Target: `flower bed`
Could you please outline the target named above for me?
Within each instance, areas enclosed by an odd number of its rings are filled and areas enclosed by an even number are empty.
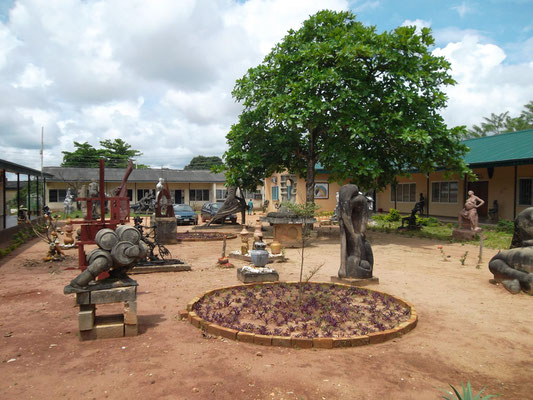
[[[413,307],[404,301],[388,294],[368,289],[339,284],[323,283],[309,283],[301,284],[293,283],[271,283],[237,286],[213,290],[194,300],[188,305],[188,319],[194,325],[205,329],[211,333],[234,339],[262,344],[299,347],[340,347],[382,342],[407,332],[416,326],[417,316]]]
[[[225,235],[227,239],[233,239],[238,236],[234,233],[212,232],[190,232],[188,231],[184,232],[177,232],[177,241],[214,241],[223,240]]]

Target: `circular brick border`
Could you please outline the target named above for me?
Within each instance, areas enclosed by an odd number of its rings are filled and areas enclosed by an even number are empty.
[[[217,232],[195,232],[196,234],[209,233],[213,234],[220,235],[220,236],[208,238],[190,237],[181,237],[181,235],[183,235],[188,234],[185,232],[178,232],[177,235],[177,240],[183,242],[196,242],[196,241],[200,242],[209,241],[221,241],[224,239],[224,235],[228,241],[237,237],[237,234],[233,233]]]
[[[376,292],[393,299],[400,304],[410,308],[410,319],[401,323],[395,328],[360,336],[337,338],[300,338],[288,336],[263,335],[240,331],[218,325],[218,324],[207,321],[198,316],[194,310],[195,303],[205,296],[221,291],[228,290],[235,288],[250,287],[261,285],[270,285],[284,283],[290,285],[296,285],[300,282],[266,282],[264,283],[256,283],[236,285],[209,290],[199,297],[194,298],[187,306],[187,311],[180,311],[180,317],[189,321],[193,326],[205,330],[210,334],[234,340],[262,345],[301,348],[324,348],[329,349],[343,347],[356,347],[371,344],[381,343],[401,336],[407,333],[416,327],[418,320],[418,315],[413,305],[406,301],[390,294],[376,290],[360,287],[358,288],[369,292]],[[354,286],[344,284],[327,282],[308,282],[309,284],[318,285],[336,286],[350,288]]]

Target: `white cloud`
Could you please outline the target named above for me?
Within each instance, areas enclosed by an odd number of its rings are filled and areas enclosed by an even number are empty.
[[[12,86],[16,88],[23,88],[27,89],[32,88],[38,88],[36,87],[44,88],[51,85],[53,81],[47,78],[45,70],[36,66],[29,62],[24,71],[18,78],[17,82],[12,83]]]
[[[457,85],[446,90],[449,97],[448,107],[442,114],[450,125],[465,125],[470,126],[481,122],[483,116],[488,116],[492,113],[502,113],[508,110],[511,115],[517,115],[522,109],[523,105],[532,100],[533,82],[530,78],[533,74],[533,63],[505,64],[506,55],[503,49],[493,44],[482,44],[479,37],[466,35],[461,42],[451,42],[443,48],[439,48],[434,51],[435,55],[444,56],[451,62],[453,78],[457,81]]]
[[[464,2],[457,6],[451,7],[451,9],[456,11],[462,19],[467,13],[474,11],[473,10],[473,9]]]
[[[417,32],[420,33],[422,28],[428,28],[431,26],[431,22],[419,19],[414,20],[410,20],[408,19],[403,22],[401,26],[414,26],[417,28]]]

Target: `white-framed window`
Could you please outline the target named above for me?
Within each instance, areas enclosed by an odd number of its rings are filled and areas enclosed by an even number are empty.
[[[458,203],[458,187],[459,189],[458,181],[443,181],[441,182],[432,182],[432,202],[443,203]]]
[[[227,189],[216,189],[216,201],[223,201],[226,199],[227,195]]]
[[[190,201],[209,201],[209,189],[190,189],[190,193],[189,197]]]
[[[533,178],[520,178],[518,187],[519,191],[518,196],[518,201],[519,205],[533,205]]]
[[[391,186],[391,201],[404,202],[416,202],[416,183],[399,183],[396,187],[396,192],[393,186]]]
[[[49,189],[49,202],[63,202],[65,199],[67,191],[66,189]]]

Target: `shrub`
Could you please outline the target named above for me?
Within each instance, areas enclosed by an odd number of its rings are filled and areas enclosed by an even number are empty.
[[[510,220],[500,219],[498,222],[496,231],[497,230],[499,232],[503,232],[512,234],[514,231],[514,222]]]
[[[462,384],[462,393],[460,393],[454,386],[450,385],[453,391],[453,393],[449,391],[443,391],[446,395],[442,397],[447,400],[487,400],[493,398],[500,397],[500,395],[488,395],[481,397],[482,394],[485,389],[484,387],[479,393],[475,395],[473,394],[470,382],[467,382],[467,385]]]
[[[392,207],[389,211],[389,213],[386,217],[386,220],[389,222],[396,222],[401,220],[401,215],[399,211],[393,208]]]
[[[443,224],[438,220],[438,219],[434,217],[430,217],[426,218],[427,217],[422,217],[416,216],[417,223],[424,226],[439,226]]]

